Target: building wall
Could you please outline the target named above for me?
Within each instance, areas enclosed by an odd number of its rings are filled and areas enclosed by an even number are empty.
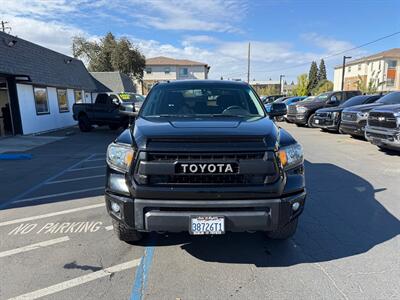
[[[60,113],[59,110],[57,95],[57,89],[53,87],[47,87],[48,102],[50,114],[37,115],[36,110],[32,85],[24,84],[17,84],[18,99],[19,103],[21,118],[22,122],[23,134],[30,134],[53,130],[75,125],[77,122],[73,120],[72,113],[72,107],[74,103],[74,90],[70,89],[67,89],[69,112]]]
[[[372,80],[377,80],[377,82],[386,82],[389,75],[395,76],[395,81],[393,86],[389,85],[386,83],[378,87],[378,91],[391,91],[400,89],[400,59],[383,58],[367,61],[362,62],[358,64],[347,65],[345,69],[345,82],[344,89],[347,90],[357,88],[355,83],[358,79],[358,75],[366,79],[367,84]],[[341,90],[342,72],[342,68],[335,68],[334,73],[334,90]],[[389,69],[388,62],[392,60],[396,60],[397,64],[396,68]]]
[[[151,73],[147,73],[145,70],[143,80],[163,81],[165,80],[188,79],[207,79],[207,69],[203,66],[154,66],[148,65],[146,69],[151,68]],[[187,68],[188,70],[188,76],[180,76],[180,69]],[[169,68],[170,72],[168,73],[165,72],[166,68]]]

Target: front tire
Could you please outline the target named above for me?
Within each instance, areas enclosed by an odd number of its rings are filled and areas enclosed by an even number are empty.
[[[313,114],[308,118],[307,125],[309,128],[314,128],[313,121],[315,115]]]
[[[135,230],[129,228],[125,225],[124,224],[113,219],[112,222],[113,228],[115,233],[119,239],[119,240],[127,242],[137,242],[139,241],[143,238],[143,234]]]
[[[298,218],[296,218],[284,226],[274,231],[268,232],[267,233],[267,237],[271,239],[282,240],[288,239],[294,235],[297,229],[298,223]]]
[[[79,128],[81,132],[88,132],[92,130],[93,128],[88,117],[84,114],[85,115],[80,115],[78,118],[78,122]]]

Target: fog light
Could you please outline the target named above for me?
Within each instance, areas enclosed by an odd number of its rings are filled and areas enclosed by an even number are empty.
[[[120,211],[120,207],[117,203],[113,202],[111,202],[111,208],[113,212],[118,214]]]
[[[293,211],[297,211],[300,207],[300,203],[296,202],[292,204],[292,209]]]

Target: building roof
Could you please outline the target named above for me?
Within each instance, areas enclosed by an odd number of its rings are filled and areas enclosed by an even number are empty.
[[[2,32],[0,32],[0,74],[11,75],[20,75],[29,76],[33,84],[41,84],[49,86],[79,89],[83,89],[89,91],[94,91],[96,86],[92,78],[87,70],[81,60],[70,57],[41,46],[22,39]]]
[[[385,58],[400,58],[400,48],[394,48],[374,54],[369,56],[363,57],[362,58],[346,62],[346,66],[360,63],[373,60]],[[334,69],[342,68],[342,65],[338,65],[334,67],[336,68]]]
[[[203,66],[207,67],[209,66],[205,63],[199,62],[183,59],[177,59],[160,56],[158,57],[157,57],[146,59],[146,66],[166,66],[164,65],[173,66]]]
[[[131,78],[127,75],[117,71],[115,72],[90,72],[96,81],[97,87],[97,91],[106,92],[111,92],[109,91],[118,92],[136,92],[136,89]]]
[[[278,80],[272,80],[262,81],[254,80],[249,82],[251,83],[249,84],[254,85],[279,85],[280,83],[280,81]],[[283,82],[282,83],[283,85]]]

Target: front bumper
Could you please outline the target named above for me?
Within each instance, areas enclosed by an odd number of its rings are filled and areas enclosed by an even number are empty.
[[[380,146],[385,146],[392,149],[396,150],[400,150],[400,130],[399,128],[393,129],[389,129],[378,127],[380,128],[367,126],[365,132],[365,138],[373,144]]]
[[[295,194],[279,198],[265,199],[233,200],[174,200],[152,199],[133,199],[129,197],[115,195],[106,191],[105,197],[107,210],[112,217],[130,227],[142,232],[161,231],[176,232],[189,231],[191,216],[223,216],[225,219],[225,230],[234,232],[253,231],[272,231],[287,224],[291,220],[298,217],[303,210],[306,196],[305,190]],[[117,203],[120,208],[119,214],[115,214],[111,209],[111,202]],[[297,211],[293,211],[292,206],[293,202],[297,202],[301,205]]]
[[[342,120],[340,126],[340,130],[342,133],[364,137],[365,135],[365,129],[366,121],[352,122],[346,122]]]
[[[307,124],[308,118],[306,114],[288,114],[286,117],[286,118],[290,123],[303,124],[303,125]]]
[[[313,121],[313,126],[316,127],[328,130],[333,130],[337,131],[338,129],[338,124],[334,119],[318,117],[319,116],[314,116]]]

